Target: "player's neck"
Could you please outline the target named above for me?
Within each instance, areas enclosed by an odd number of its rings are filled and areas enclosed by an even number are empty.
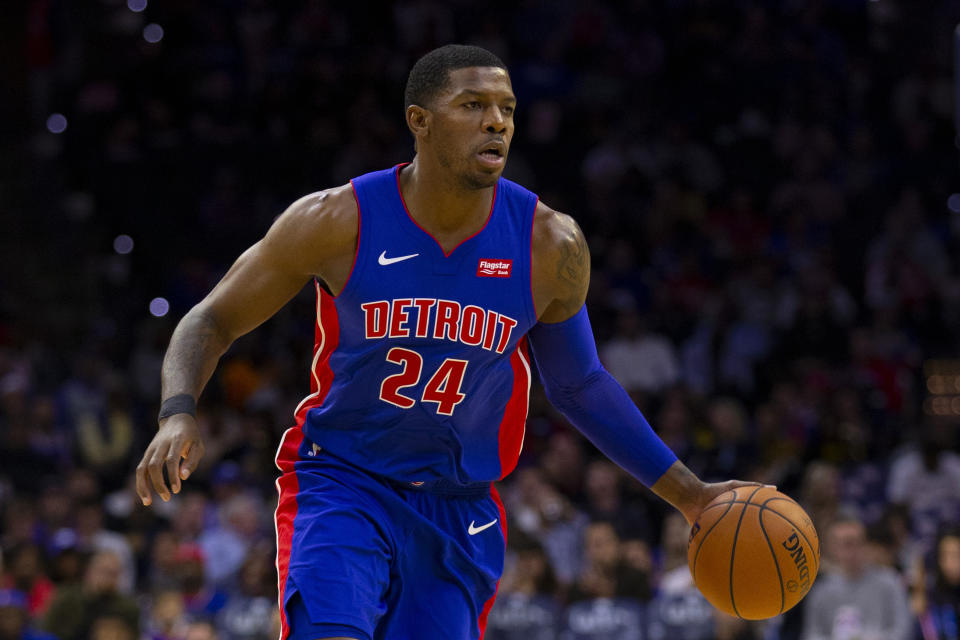
[[[449,172],[438,167],[434,167],[417,156],[411,164],[403,169],[400,175],[400,188],[409,213],[420,226],[433,235],[443,246],[448,242],[455,246],[464,238],[470,236],[486,223],[491,208],[494,188],[471,189],[455,183],[449,176]]]

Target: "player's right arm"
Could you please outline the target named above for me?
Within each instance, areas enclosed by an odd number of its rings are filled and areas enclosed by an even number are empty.
[[[271,317],[302,289],[303,285],[316,275],[336,294],[342,289],[352,268],[357,240],[358,212],[351,185],[343,186],[306,196],[293,203],[273,224],[263,238],[244,252],[210,293],[184,316],[173,333],[162,366],[162,397],[165,402],[194,404],[214,371],[220,358],[237,338],[249,332]],[[152,502],[152,489],[165,501],[180,490],[181,483],[196,469],[204,449],[196,419],[190,412],[181,412],[159,420],[159,430],[146,450],[136,470],[136,491],[145,506]],[[165,467],[167,472],[169,488],[162,475]]]

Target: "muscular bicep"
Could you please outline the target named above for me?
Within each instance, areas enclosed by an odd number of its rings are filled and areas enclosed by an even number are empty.
[[[271,317],[302,289],[313,277],[343,271],[341,263],[353,256],[356,239],[356,209],[350,210],[351,203],[335,190],[304,197],[292,205],[274,223],[263,238],[244,252],[210,293],[197,307],[197,311],[211,318],[227,341],[231,341],[255,328]]]
[[[533,249],[533,294],[539,321],[547,323],[561,322],[573,316],[584,304],[589,286],[590,272],[590,255],[584,234],[572,217],[552,210],[544,206],[537,214],[534,224]]]
[[[252,330],[271,317],[294,296],[298,293],[311,276],[307,274],[290,271],[281,263],[273,259],[269,250],[264,246],[265,239],[248,248],[236,261],[224,277],[198,306],[199,311],[212,318],[229,343]]]

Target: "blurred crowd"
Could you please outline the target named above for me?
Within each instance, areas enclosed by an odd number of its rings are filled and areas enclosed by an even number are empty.
[[[603,361],[675,452],[706,481],[736,478],[773,483],[807,508],[823,540],[823,567],[809,597],[787,614],[759,624],[717,615],[694,588],[686,564],[687,523],[634,480],[604,459],[555,412],[535,385],[521,465],[501,486],[510,521],[507,563],[486,640],[960,639],[960,399],[960,340],[960,200],[952,120],[951,35],[960,15],[956,1],[858,0],[710,0],[536,1],[397,0],[392,3],[145,0],[19,0],[2,21],[0,138],[0,640],[259,640],[277,637],[273,453],[308,385],[314,323],[312,287],[227,354],[199,404],[208,452],[200,469],[173,501],[143,508],[132,491],[132,471],[155,428],[161,358],[173,326],[291,201],[302,195],[411,158],[413,144],[402,122],[402,91],[410,65],[433,47],[456,40],[488,47],[507,62],[520,103],[507,174],[580,222],[592,247],[593,275],[588,303]]]

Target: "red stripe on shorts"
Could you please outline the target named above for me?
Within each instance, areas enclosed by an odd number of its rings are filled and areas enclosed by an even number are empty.
[[[278,575],[278,600],[281,622],[281,640],[287,639],[290,631],[286,618],[284,606],[285,588],[289,572],[289,567],[297,506],[298,481],[294,466],[303,437],[303,431],[297,426],[286,430],[277,453],[276,463],[283,473],[275,482],[278,493],[278,504],[275,514],[275,523],[277,539],[277,549],[276,564]]]
[[[501,499],[495,487],[491,484],[491,496],[497,505],[499,511],[501,528],[503,534],[505,548],[507,539],[507,524],[505,508]],[[485,603],[479,618],[479,622],[480,640],[483,638],[487,622],[488,615],[494,603],[496,598],[500,580],[498,580],[493,596]]]

